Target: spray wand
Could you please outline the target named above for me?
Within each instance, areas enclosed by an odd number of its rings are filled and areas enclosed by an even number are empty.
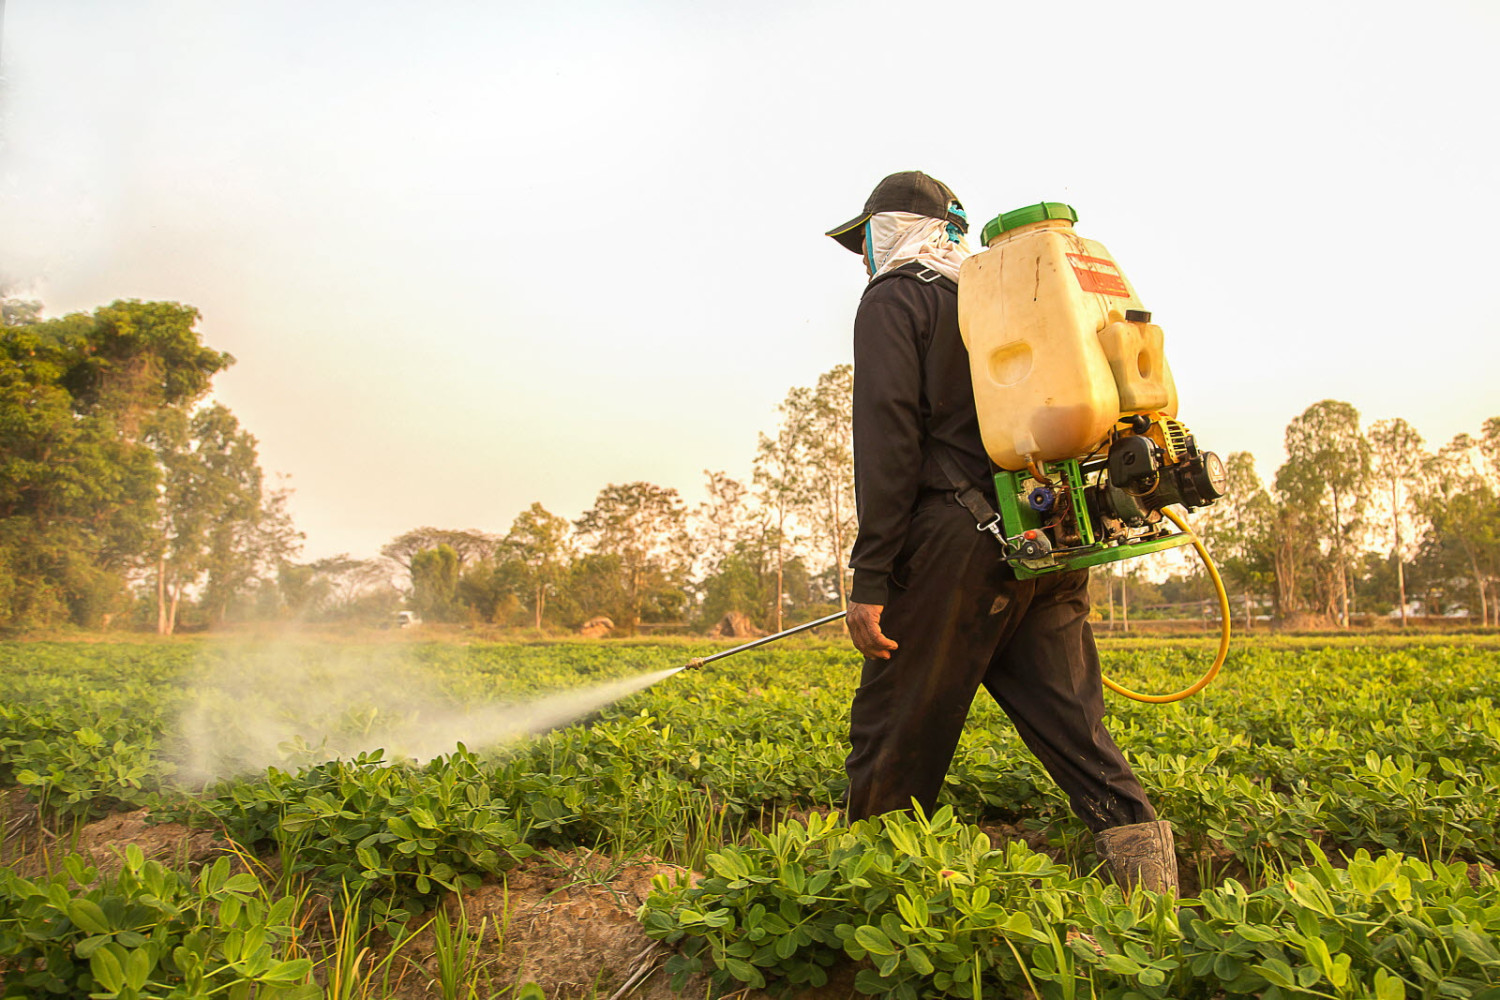
[[[691,659],[685,664],[683,669],[699,668],[711,662],[773,642],[794,634],[836,621],[845,617],[847,612],[841,611],[793,627],[777,633],[759,638],[742,645],[704,657]]]

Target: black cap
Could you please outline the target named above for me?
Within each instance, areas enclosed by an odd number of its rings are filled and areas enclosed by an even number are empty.
[[[863,225],[872,215],[887,212],[907,212],[931,218],[944,220],[957,226],[960,232],[967,233],[968,225],[960,204],[950,188],[921,171],[905,171],[889,175],[878,184],[867,200],[859,216],[825,233],[854,253],[862,253]],[[950,206],[955,206],[961,211],[953,211]]]

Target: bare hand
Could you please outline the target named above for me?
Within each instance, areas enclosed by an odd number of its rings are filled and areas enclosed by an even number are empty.
[[[880,659],[889,659],[892,651],[898,649],[898,643],[886,637],[881,631],[879,624],[884,605],[864,604],[851,602],[848,607],[847,620],[853,645],[865,656]]]

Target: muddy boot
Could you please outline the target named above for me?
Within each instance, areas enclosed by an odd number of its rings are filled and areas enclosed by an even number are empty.
[[[1173,835],[1170,824],[1164,820],[1108,828],[1095,835],[1096,852],[1103,858],[1116,883],[1125,889],[1141,886],[1158,893],[1178,893],[1178,876]]]

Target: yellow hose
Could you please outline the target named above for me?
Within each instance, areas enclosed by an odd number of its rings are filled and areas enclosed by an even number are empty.
[[[1222,626],[1220,643],[1217,655],[1211,667],[1196,682],[1180,691],[1164,695],[1150,695],[1134,692],[1112,681],[1107,677],[1102,678],[1104,686],[1116,693],[1140,702],[1159,704],[1175,702],[1191,696],[1203,690],[1218,674],[1227,656],[1231,628],[1229,600],[1221,577],[1202,542],[1181,517],[1171,510],[1163,508],[1163,513],[1182,531],[1190,535],[1192,543],[1215,586],[1220,603]]]

